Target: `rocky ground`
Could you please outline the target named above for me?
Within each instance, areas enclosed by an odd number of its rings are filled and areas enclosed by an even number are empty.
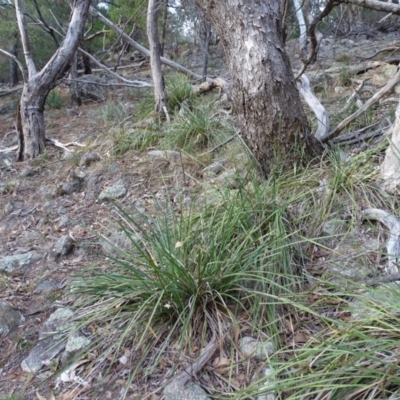
[[[115,215],[111,201],[115,199],[127,206],[149,211],[155,199],[163,199],[173,204],[188,202],[213,188],[231,183],[235,172],[229,160],[200,162],[174,151],[163,152],[153,148],[141,153],[131,151],[121,158],[112,156],[112,138],[107,136],[107,128],[101,120],[101,109],[105,104],[90,102],[78,108],[66,107],[46,111],[47,136],[64,144],[64,149],[48,143],[45,154],[33,161],[15,163],[10,153],[0,153],[0,350],[0,399],[85,399],[117,399],[121,392],[122,368],[104,379],[103,394],[91,395],[89,378],[82,387],[86,387],[79,396],[72,390],[80,383],[70,376],[61,380],[46,380],[55,368],[53,352],[66,354],[64,342],[61,348],[36,347],[39,339],[46,337],[64,323],[73,299],[65,290],[74,274],[86,275],[90,266],[104,262],[104,255],[112,249],[98,235],[103,235],[113,242],[123,246],[123,240],[115,224]],[[379,48],[400,44],[396,36],[372,42],[362,39],[345,39],[340,42],[328,39],[322,44],[320,60],[312,69],[317,70],[343,66],[339,56],[350,55],[349,65],[357,65],[363,57],[371,55]],[[0,111],[0,150],[16,144],[13,129],[14,107],[17,99],[1,98]],[[106,102],[119,101],[134,113],[138,98],[125,89],[119,89],[108,93]],[[386,82],[393,69],[388,65],[362,72],[370,75],[370,84],[378,87]],[[352,90],[338,82],[331,87],[343,88],[333,91],[332,102],[344,97]],[[86,342],[84,334],[68,345],[70,353]],[[51,393],[56,384],[60,388],[55,398]],[[155,393],[152,399],[160,398]],[[359,78],[368,79],[365,74]]]

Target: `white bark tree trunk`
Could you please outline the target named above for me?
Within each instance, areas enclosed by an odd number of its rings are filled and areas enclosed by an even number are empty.
[[[164,109],[167,105],[167,99],[165,91],[165,88],[160,59],[161,55],[161,49],[158,32],[158,12],[159,0],[148,0],[147,25],[147,32],[150,50],[150,62],[154,86],[155,106],[155,110],[160,114],[164,113]]]
[[[90,0],[76,0],[74,6],[68,30],[65,39],[60,47],[41,71],[37,72],[31,55],[28,37],[22,7],[21,0],[15,0],[18,23],[22,41],[26,63],[28,67],[28,77],[25,82],[19,106],[16,125],[17,125],[19,141],[18,159],[23,160],[36,157],[44,151],[45,137],[44,110],[45,101],[48,94],[53,87],[57,79],[61,77],[67,70],[76,51],[86,23]]]

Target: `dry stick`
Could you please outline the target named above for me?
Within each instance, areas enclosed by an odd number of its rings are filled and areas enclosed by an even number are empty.
[[[356,131],[347,133],[340,136],[331,140],[332,143],[337,143],[342,142],[353,139],[362,133],[371,128],[374,127],[380,123],[381,122],[377,122],[375,123],[357,130]],[[382,129],[386,129],[388,127],[386,127]]]
[[[10,53],[0,48],[0,52],[13,59],[14,62],[17,63],[18,66],[21,72],[23,79],[24,82],[26,82],[26,77],[24,69],[22,65],[16,57]]]
[[[190,372],[185,371],[172,380],[168,385],[170,387],[182,387],[191,379],[193,375],[197,374],[203,367],[213,355],[217,349],[219,345],[215,331],[212,338],[209,343],[202,351],[199,357],[189,368]]]
[[[363,142],[374,137],[383,135],[386,129],[388,129],[392,126],[386,126],[386,127],[370,132],[360,135],[355,132],[352,134],[352,138],[348,138],[343,140],[337,140],[342,138],[341,137],[341,136],[337,138],[332,140],[333,143],[343,143],[347,145]]]
[[[347,110],[347,109],[351,104],[351,103],[359,93],[363,87],[364,83],[364,80],[362,80],[358,87],[354,90],[353,94],[349,97],[345,104],[341,109],[336,112],[338,114],[340,114]]]
[[[79,47],[78,49],[80,52],[84,54],[92,60],[96,65],[104,70],[111,75],[124,82],[133,86],[144,87],[151,87],[154,86],[146,82],[138,81],[132,81],[125,78],[111,70],[107,67],[101,63],[94,57],[89,53]]]
[[[363,58],[363,60],[368,60],[373,58],[377,55],[382,52],[391,51],[393,51],[400,50],[400,47],[396,46],[391,46],[393,47],[387,47],[379,50],[374,53],[373,55]]]
[[[340,123],[328,134],[324,140],[325,142],[332,138],[336,136],[347,126],[361,115],[366,111],[374,104],[378,102],[384,95],[392,90],[400,81],[400,68],[397,72],[388,82],[388,83],[373,96],[359,109],[354,113],[345,119]]]

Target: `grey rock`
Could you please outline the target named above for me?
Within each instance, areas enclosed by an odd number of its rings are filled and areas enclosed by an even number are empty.
[[[21,171],[20,176],[23,177],[29,177],[34,175],[36,171],[33,169],[28,167],[26,168],[25,168]]]
[[[59,238],[53,247],[50,252],[50,255],[53,260],[55,260],[61,257],[61,256],[65,256],[69,254],[73,249],[74,245],[74,241],[67,235],[63,235],[63,236]]]
[[[57,190],[57,194],[60,195],[67,195],[71,194],[75,192],[79,192],[81,190],[82,186],[81,182],[79,181],[74,181],[72,182],[66,182],[59,185],[58,184]]]
[[[86,152],[81,158],[79,164],[80,167],[84,166],[88,166],[93,163],[99,161],[100,161],[100,157],[97,153],[93,152]]]
[[[50,280],[45,280],[37,285],[34,290],[34,293],[48,294],[49,293],[54,292],[59,289],[59,287],[58,283]]]
[[[171,150],[152,150],[147,153],[151,158],[158,159],[163,159],[173,161],[177,161],[181,158],[181,153]]]
[[[175,385],[170,384],[165,387],[164,392],[164,399],[167,400],[208,400],[210,399],[207,395],[205,391],[197,384],[193,382],[188,382],[185,386]]]
[[[100,192],[101,190],[101,184],[100,186],[101,180],[101,171],[95,171],[86,178],[87,184],[87,188],[86,192],[85,197],[87,200],[91,200],[95,199]]]
[[[112,200],[121,198],[125,196],[127,192],[127,189],[121,180],[116,183],[108,188],[103,190],[100,194],[99,196],[99,200],[103,201],[108,200]]]
[[[58,221],[57,225],[58,229],[62,229],[66,227],[70,224],[70,220],[69,216],[65,215],[63,215]]]
[[[90,339],[82,335],[75,331],[73,331],[68,337],[67,344],[66,342],[65,350],[61,357],[61,361],[62,365],[68,364],[74,357],[78,352],[90,345]]]
[[[0,301],[0,335],[7,334],[13,329],[19,326],[25,319],[25,318],[6,301]]]
[[[14,163],[16,162],[16,158],[14,152],[9,152],[5,153],[0,153],[0,164],[5,164],[3,165],[9,166]]]
[[[0,258],[0,271],[2,271],[13,276],[24,274],[30,266],[42,259],[42,255],[32,251],[21,254],[17,254],[6,256]]]
[[[218,160],[220,161],[216,161],[204,168],[203,171],[206,175],[211,176],[215,176],[222,172],[224,168],[224,164],[226,163],[226,160]]]
[[[249,336],[245,336],[240,339],[238,343],[240,352],[246,357],[255,357],[262,360],[266,360],[268,357],[274,353],[274,346],[272,342],[268,341],[260,341]]]
[[[270,367],[268,367],[263,370],[262,374],[262,378],[266,378],[260,386],[260,390],[258,390],[262,393],[257,396],[257,400],[274,400],[277,398],[276,393],[274,389],[276,385],[276,379],[274,370]]]
[[[40,340],[36,346],[34,346],[27,358],[22,361],[21,366],[22,370],[29,373],[36,373],[41,369],[43,365],[47,365],[53,359],[65,348],[67,341],[67,336],[62,332],[72,325],[69,319],[73,316],[73,312],[69,309],[65,308],[66,309],[59,309],[52,313],[39,333],[39,338]]]
[[[101,245],[104,252],[108,255],[116,255],[122,251],[126,251],[135,250],[134,244],[132,242],[133,239],[137,243],[139,243],[141,239],[140,236],[134,233],[131,233],[131,238],[129,238],[125,232],[121,231],[112,231],[107,239],[101,241]]]

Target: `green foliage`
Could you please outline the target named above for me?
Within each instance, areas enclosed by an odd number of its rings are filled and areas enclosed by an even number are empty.
[[[349,55],[345,53],[341,53],[343,54],[339,54],[335,57],[335,61],[340,62],[347,64],[349,63],[350,59]]]
[[[152,146],[159,140],[160,136],[152,126],[146,129],[126,129],[123,127],[118,128],[120,129],[115,129],[113,135],[113,154],[121,156],[131,150],[136,150],[143,151],[147,149]]]
[[[100,108],[100,117],[104,125],[113,125],[121,123],[125,119],[129,116],[128,111],[122,102],[108,102]]]
[[[351,84],[351,79],[353,76],[353,75],[350,70],[347,66],[342,66],[339,73],[338,80],[338,85],[343,86],[350,86]]]
[[[63,107],[64,103],[62,96],[59,93],[56,89],[52,89],[54,90],[51,90],[46,99],[45,105],[47,110],[48,109],[59,109]]]
[[[210,149],[214,147],[235,134],[235,130],[231,122],[221,117],[219,113],[215,111],[213,102],[207,104],[195,103],[192,107],[188,106],[183,106],[182,111],[182,116],[177,116],[163,138],[161,144],[164,148],[173,149],[179,148],[187,152],[194,152],[198,150]]]

